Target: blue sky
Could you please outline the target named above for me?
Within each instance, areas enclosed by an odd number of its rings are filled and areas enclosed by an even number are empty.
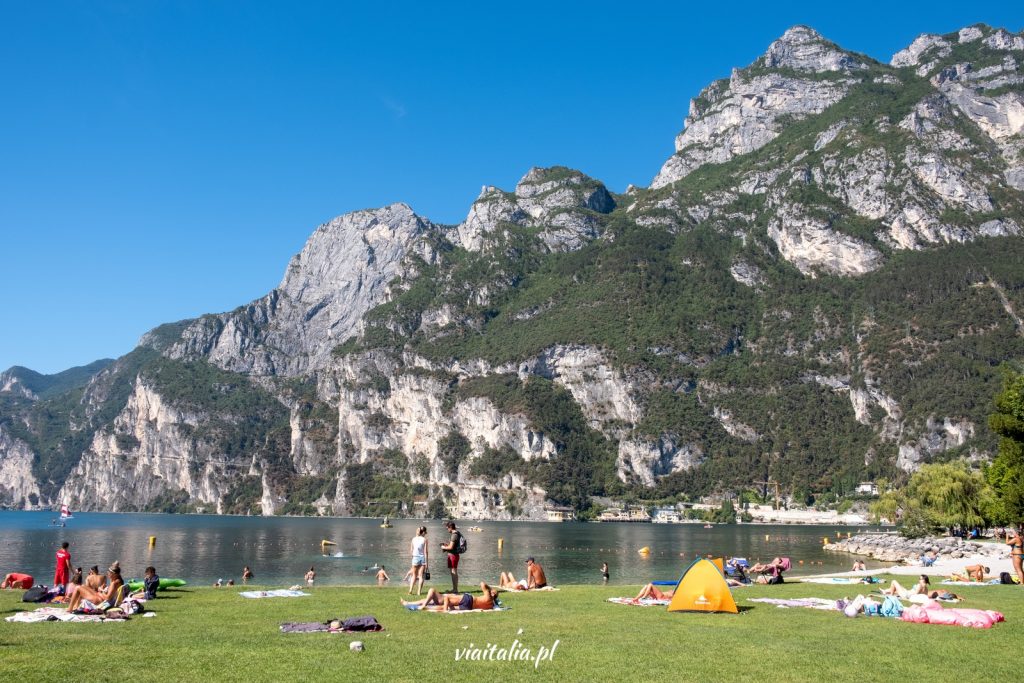
[[[0,277],[5,295],[0,327],[0,369],[21,364],[45,373],[128,352],[145,331],[161,323],[234,308],[264,294],[278,284],[288,260],[318,224],[347,211],[402,201],[436,222],[459,223],[483,183],[510,189],[529,166],[562,164],[581,169],[619,192],[629,183],[647,184],[671,152],[691,98],[707,83],[751,62],[791,24],[806,23],[841,45],[884,61],[922,32],[948,32],[979,21],[1020,31],[1024,13],[1015,3],[872,4],[668,3],[459,3],[73,2],[26,3],[3,0],[0,30]]]

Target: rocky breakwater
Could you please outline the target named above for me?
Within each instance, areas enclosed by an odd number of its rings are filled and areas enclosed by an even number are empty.
[[[934,553],[938,559],[958,559],[967,557],[978,556],[998,558],[1006,554],[1005,547],[999,544],[975,542],[953,537],[929,537],[914,539],[904,538],[896,535],[880,534],[864,534],[824,545],[825,550],[835,551],[867,556],[879,561],[894,562],[918,562],[921,556],[930,551]]]

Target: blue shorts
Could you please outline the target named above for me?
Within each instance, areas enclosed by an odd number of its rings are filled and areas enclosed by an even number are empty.
[[[425,555],[413,555],[412,560],[412,566],[415,567],[421,566],[425,564]]]
[[[457,608],[460,610],[473,610],[473,596],[469,593],[464,593]]]

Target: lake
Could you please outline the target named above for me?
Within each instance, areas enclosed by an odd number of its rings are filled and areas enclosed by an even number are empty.
[[[394,583],[400,581],[410,562],[409,542],[419,525],[427,525],[434,585],[444,587],[448,580],[439,543],[448,539],[440,521],[393,520],[394,528],[382,529],[379,520],[340,518],[264,517],[146,514],[78,513],[61,528],[52,526],[53,512],[0,511],[0,575],[15,571],[31,573],[39,583],[52,583],[55,552],[63,541],[70,541],[73,566],[104,568],[119,559],[126,578],[141,576],[143,568],[152,563],[163,577],[180,577],[195,585],[209,585],[219,578],[240,580],[243,565],[251,566],[258,585],[288,585],[299,583],[310,566],[315,566],[318,584],[349,585],[374,583],[375,572],[364,568],[384,564]],[[793,575],[849,570],[853,556],[822,551],[822,538],[859,531],[854,527],[776,525],[720,525],[708,530],[697,524],[676,525],[608,523],[477,522],[483,531],[468,531],[469,521],[460,526],[470,545],[459,566],[462,585],[486,580],[494,584],[501,570],[522,574],[526,556],[534,555],[553,583],[599,583],[601,562],[609,562],[612,584],[635,584],[676,578],[696,555],[738,556],[768,561],[776,554],[793,558]],[[327,539],[338,545],[327,547],[333,558],[321,555],[321,541]],[[652,551],[645,557],[636,552],[645,545]],[[149,548],[148,537],[156,536],[155,547]],[[499,553],[498,538],[504,539]]]

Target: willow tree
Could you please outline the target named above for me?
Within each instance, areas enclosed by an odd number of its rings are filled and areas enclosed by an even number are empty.
[[[885,494],[872,508],[873,515],[886,517],[897,522],[903,534],[914,537],[956,528],[968,528],[987,525],[993,506],[993,493],[981,473],[969,470],[966,464],[961,462],[924,465],[911,477],[907,485],[901,490]]]
[[[997,455],[986,471],[986,478],[996,494],[992,513],[995,523],[1020,525],[1024,520],[1024,375],[1009,370],[1004,377],[1003,390],[995,398],[996,412],[989,417],[989,428],[1000,437]]]

